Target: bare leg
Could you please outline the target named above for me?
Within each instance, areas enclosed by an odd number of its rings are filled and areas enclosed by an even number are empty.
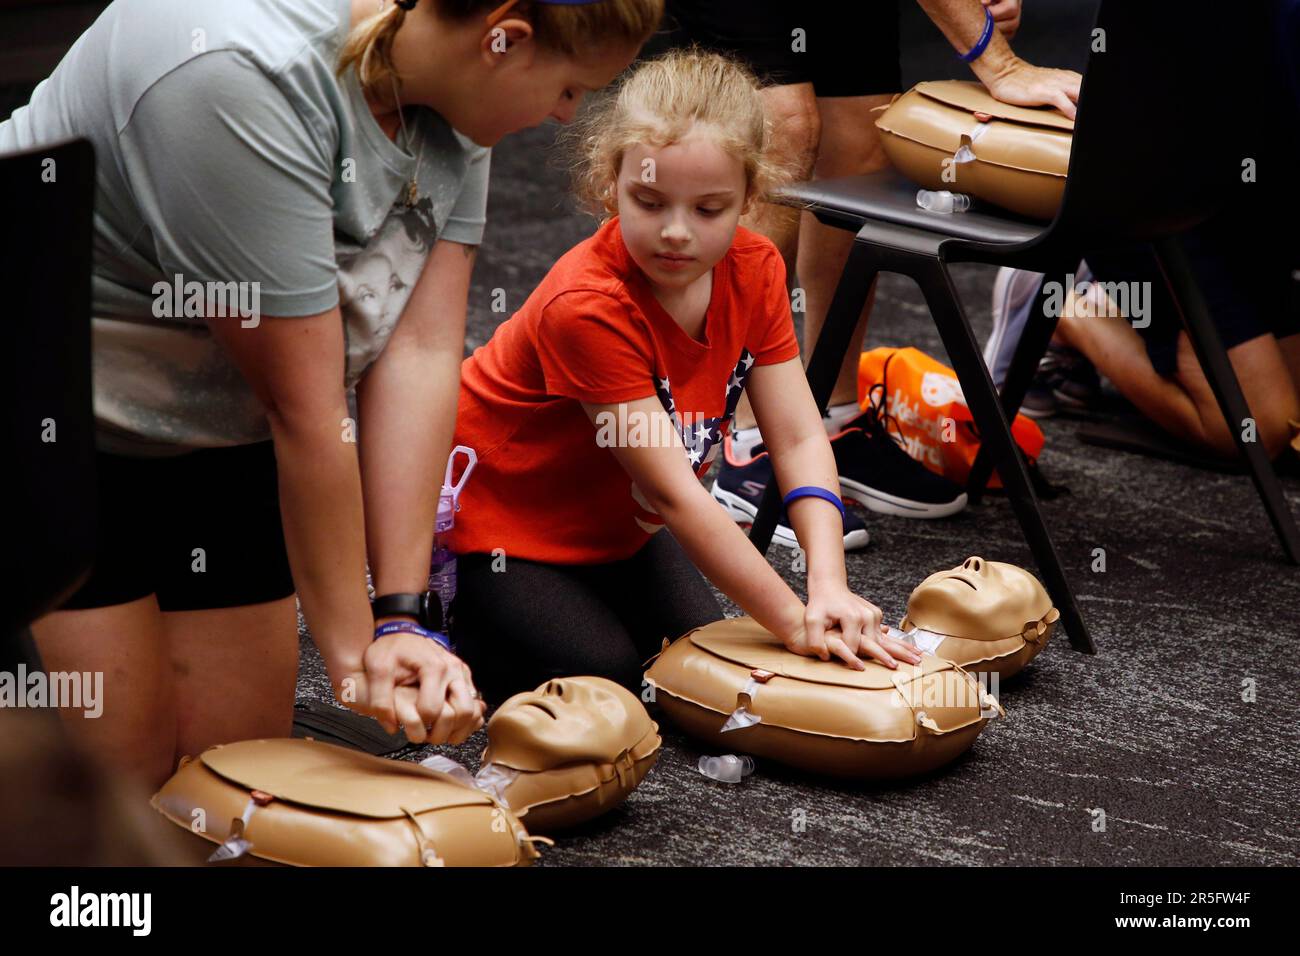
[[[234,741],[271,737],[286,737],[291,734],[298,659],[298,646],[295,597],[250,606],[205,610],[168,612],[162,615],[175,679],[178,706],[174,756],[194,755],[211,746]]]
[[[823,132],[815,172],[819,179],[877,172],[889,166],[874,122],[876,115],[870,110],[890,102],[892,95],[820,98],[817,103],[822,116]],[[799,276],[806,298],[804,337],[806,363],[817,340],[852,246],[853,233],[822,224],[810,213],[804,213],[801,226],[798,265]],[[833,389],[830,405],[857,402],[857,374],[867,320],[874,303],[875,289],[873,285]]]
[[[86,717],[83,709],[64,708],[59,712],[69,732],[85,752],[99,759],[109,770],[125,773],[151,792],[173,773],[176,723],[175,690],[161,614],[154,594],[134,601],[99,609],[55,611],[32,624],[32,632],[43,662],[48,672],[89,672],[102,674],[102,715],[96,718]]]
[[[1289,373],[1297,389],[1300,390],[1300,333],[1296,333],[1277,340],[1285,363]]]
[[[762,92],[765,110],[773,126],[773,146],[779,161],[789,165],[797,181],[811,179],[821,131],[818,103],[810,83],[766,87]],[[770,238],[778,248],[785,262],[788,277],[794,277],[801,215],[797,209],[775,203],[763,203],[756,206],[740,223]],[[735,416],[735,428],[754,427],[755,421],[746,392],[742,394]]]
[[[1141,412],[1170,434],[1225,458],[1237,457],[1236,445],[1185,332],[1179,332],[1176,374],[1168,379],[1159,375],[1151,364],[1141,337],[1124,318],[1117,315],[1073,315],[1067,306],[1058,326],[1063,341],[1083,353]],[[1291,433],[1286,421],[1300,418],[1300,396],[1277,339],[1265,334],[1228,349],[1228,354],[1256,423],[1257,436],[1272,458],[1284,449]]]
[[[798,181],[811,178],[821,133],[821,124],[812,85],[808,83],[769,86],[761,91],[765,112],[772,124],[774,153],[779,161],[789,166]],[[741,220],[741,224],[770,238],[781,253],[790,276],[794,274],[800,218],[798,210],[788,206],[772,203],[759,203]]]

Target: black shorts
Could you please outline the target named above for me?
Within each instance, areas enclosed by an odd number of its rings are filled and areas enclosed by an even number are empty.
[[[294,590],[281,524],[276,464],[272,441],[249,445],[199,450],[170,458],[132,458],[96,451],[99,523],[95,562],[90,578],[60,609],[89,609],[125,603],[156,593],[162,611],[198,610],[253,605],[291,596]]]
[[[900,93],[901,89],[898,0],[863,0],[854,4],[822,2],[794,3],[765,0],[668,0],[663,32],[652,40],[651,53],[695,43],[708,50],[732,56],[752,68],[764,85],[811,83],[817,97],[842,97]]]

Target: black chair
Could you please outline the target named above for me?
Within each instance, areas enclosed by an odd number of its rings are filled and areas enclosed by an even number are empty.
[[[1193,136],[1200,119],[1227,115],[1231,72],[1211,71],[1195,52],[1204,46],[1206,24],[1215,23],[1215,55],[1236,47],[1208,0],[1187,0],[1174,11],[1157,4],[1102,0],[1093,37],[1104,37],[1104,52],[1093,47],[1082,85],[1063,203],[1050,226],[1026,221],[977,203],[968,213],[940,216],[916,208],[916,186],[893,171],[805,183],[784,191],[782,201],[809,209],[821,221],[857,234],[806,371],[815,400],[824,408],[876,274],[887,270],[912,277],[919,284],[981,435],[986,456],[979,469],[995,466],[1074,649],[1096,653],[1042,518],[1024,462],[1008,428],[1056,326],[1044,288],[1018,346],[1001,403],[949,275],[948,264],[964,262],[1010,266],[1045,273],[1045,282],[1073,274],[1087,251],[1152,242],[1205,369],[1230,423],[1248,415],[1244,398],[1174,237],[1209,217],[1225,201],[1230,184],[1241,182],[1241,155],[1233,155],[1229,136]],[[1240,443],[1271,516],[1293,561],[1300,542],[1265,452],[1257,443]],[[751,531],[751,541],[765,553],[780,511],[780,489],[771,481]]]
[[[0,239],[0,273],[8,301],[3,381],[4,397],[0,422],[17,500],[10,502],[0,559],[5,596],[0,605],[0,667],[11,669],[19,662],[40,667],[27,625],[64,602],[87,577],[94,558],[97,522],[91,370],[91,284],[95,165],[94,150],[89,140],[77,139],[0,157]]]

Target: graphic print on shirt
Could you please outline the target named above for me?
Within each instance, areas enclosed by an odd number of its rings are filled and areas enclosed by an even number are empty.
[[[369,365],[377,359],[399,319],[435,242],[437,232],[432,199],[424,195],[416,206],[410,207],[400,200],[363,248],[336,235],[336,256],[339,268],[340,307],[344,321],[346,356],[345,387],[351,388]]]
[[[666,377],[655,379],[656,394],[682,440],[688,461],[699,478],[716,456],[725,429],[733,416],[755,360],[747,348],[742,348],[740,357],[728,380],[725,397],[724,414],[720,417],[702,418],[698,421],[684,420],[672,395],[670,380]],[[638,506],[651,515],[658,515],[634,481],[631,485],[631,495]],[[633,516],[637,524],[645,533],[654,534],[664,528],[662,521],[648,521],[639,516]]]
[[[674,400],[668,378],[655,378],[656,393],[682,439],[689,463],[698,474],[701,465],[710,464],[716,456],[725,428],[733,416],[755,360],[747,348],[742,348],[740,357],[728,381],[725,398],[724,416],[684,422]]]

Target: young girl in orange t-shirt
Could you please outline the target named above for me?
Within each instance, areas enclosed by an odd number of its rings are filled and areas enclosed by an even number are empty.
[[[862,654],[896,667],[895,657],[915,664],[918,654],[882,633],[881,610],[847,589],[844,543],[862,527],[843,510],[833,453],[798,356],[782,259],[770,241],[737,222],[780,178],[769,154],[770,133],[755,80],[743,68],[720,55],[676,52],[640,65],[580,126],[579,193],[609,214],[597,233],[563,256],[527,301],[464,365],[455,442],[476,448],[479,463],[466,485],[450,545],[460,556],[452,635],[489,701],[559,676],[596,673],[639,688],[643,662],[669,638],[725,616],[705,578],[795,651],[862,667]],[[717,452],[743,388],[747,388],[787,505],[788,519],[807,555],[808,603],[806,607],[699,482]]]

